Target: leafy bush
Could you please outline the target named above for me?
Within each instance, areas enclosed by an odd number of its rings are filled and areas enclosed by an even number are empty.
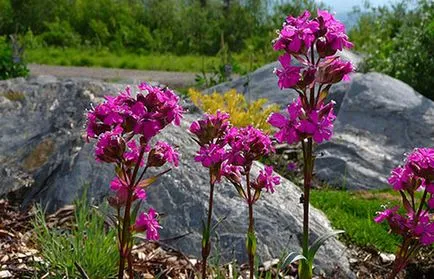
[[[419,0],[414,7],[409,0],[403,0],[390,8],[385,7],[377,8],[372,8],[367,12],[358,11],[360,18],[356,27],[350,32],[350,36],[354,41],[355,45],[358,50],[367,54],[364,64],[362,68],[366,71],[377,71],[390,75],[407,83],[413,87],[417,91],[429,98],[434,99],[434,92],[432,89],[434,86],[434,57],[432,54],[434,51],[434,2],[426,0]]]
[[[40,249],[42,257],[47,264],[41,267],[42,271],[49,271],[56,278],[79,278],[79,273],[75,264],[81,266],[90,278],[114,278],[117,270],[117,264],[119,260],[118,251],[116,244],[116,230],[112,228],[106,230],[103,216],[96,209],[91,207],[86,198],[86,193],[83,197],[75,203],[75,221],[73,227],[67,230],[62,230],[59,228],[52,228],[46,221],[44,211],[39,206],[34,222],[35,240]]]
[[[11,44],[7,41],[5,37],[0,36],[0,79],[6,79],[23,76],[27,76],[28,72],[29,72],[26,66],[23,62],[19,56],[19,52],[14,54]]]
[[[48,31],[44,32],[42,35],[43,40],[49,45],[64,47],[72,46],[76,46],[80,44],[80,36],[75,32],[71,26],[68,21],[56,19],[56,21],[52,22],[46,24]]]
[[[271,128],[267,121],[268,116],[273,112],[279,111],[279,106],[275,104],[265,106],[268,100],[266,99],[259,99],[253,102],[249,103],[242,94],[237,93],[236,90],[230,90],[223,94],[216,93],[210,94],[204,94],[191,88],[188,93],[194,104],[206,112],[214,114],[218,110],[226,112],[230,115],[230,120],[233,125],[240,127],[244,127],[251,125],[255,127],[270,132]]]

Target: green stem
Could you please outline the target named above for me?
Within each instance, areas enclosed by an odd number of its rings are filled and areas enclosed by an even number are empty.
[[[206,239],[203,239],[204,244],[202,246],[202,279],[206,279],[207,267],[207,259],[210,253],[211,249],[211,244],[210,240],[211,228],[212,215],[213,203],[214,188],[215,184],[212,177],[213,177],[212,170],[210,167],[210,191],[209,200],[208,211],[207,222],[205,230],[209,230],[206,236]]]
[[[131,277],[132,271],[132,262],[130,262],[130,255],[131,251],[129,247],[131,239],[130,231],[131,221],[131,215],[130,211],[131,211],[132,200],[136,177],[141,164],[137,163],[135,167],[131,178],[129,182],[128,189],[128,194],[124,213],[124,217],[122,227],[121,237],[119,237],[120,241],[119,245],[120,259],[118,274],[118,279],[123,279],[125,266],[125,261],[128,260],[128,272]],[[142,146],[139,156],[138,162],[141,162],[145,151],[145,150]]]
[[[248,244],[251,240],[250,237],[254,235],[254,226],[253,205],[253,201],[251,193],[250,184],[250,167],[249,167],[246,172],[247,195],[248,201],[249,220],[248,235]],[[252,279],[254,278],[254,254],[253,247],[247,247],[248,252],[249,268],[249,278]]]
[[[308,138],[306,142],[302,141],[303,156],[304,164],[304,183],[303,206],[303,228],[302,249],[302,253],[308,260],[309,246],[309,209],[310,193],[311,183],[313,168],[313,162],[312,153],[313,145],[312,138]],[[312,278],[312,268],[310,264],[306,261],[302,261],[299,270],[299,275],[301,279],[308,279]]]

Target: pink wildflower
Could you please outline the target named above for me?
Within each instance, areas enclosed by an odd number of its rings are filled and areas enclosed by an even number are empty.
[[[226,151],[222,147],[221,145],[213,144],[208,144],[210,145],[205,145],[201,146],[197,156],[194,158],[196,162],[201,162],[203,166],[208,168],[216,165],[220,165],[226,158]]]
[[[205,114],[204,118],[200,120],[193,122],[190,127],[190,132],[196,135],[198,139],[200,144],[217,143],[214,141],[218,141],[223,138],[229,126],[229,114],[223,112],[217,111],[215,115],[211,114]]]
[[[291,66],[291,58],[290,54],[286,53],[278,58],[281,64],[282,68],[280,69],[275,69],[275,72],[278,77],[278,85],[280,89],[289,88],[291,88],[295,86],[299,81],[301,77],[300,75],[300,71],[301,67],[295,66]]]
[[[150,167],[158,167],[162,166],[167,162],[168,162],[175,166],[178,166],[179,162],[179,154],[168,144],[166,142],[158,141],[155,145],[150,151],[148,157],[148,161],[147,166]]]
[[[331,84],[339,82],[342,80],[346,81],[350,80],[349,74],[354,71],[353,66],[350,61],[344,61],[340,59],[335,57],[336,58],[330,58],[323,61],[319,64],[317,73],[316,82],[324,84]]]
[[[229,130],[226,136],[226,140],[230,147],[230,149],[228,152],[228,163],[231,164],[247,167],[250,166],[253,161],[258,159],[268,154],[274,150],[271,141],[269,137],[260,130],[257,129],[250,126],[243,128],[233,128]]]
[[[158,222],[157,218],[157,214],[155,210],[151,207],[148,212],[149,213],[143,213],[137,217],[136,222],[134,226],[135,231],[140,232],[146,231],[146,236],[148,240],[159,240],[159,234],[158,230],[162,228]]]
[[[260,170],[260,172],[258,176],[252,186],[254,188],[260,190],[264,188],[269,192],[274,193],[274,188],[275,186],[280,184],[280,177],[275,175],[273,175],[273,167],[269,166],[265,166],[264,170]]]
[[[287,19],[279,33],[279,37],[274,41],[274,50],[279,50],[283,49],[291,53],[305,53],[315,39],[315,32],[319,29],[319,25],[317,22],[310,19],[310,14],[307,10],[303,14],[296,18],[290,16]]]

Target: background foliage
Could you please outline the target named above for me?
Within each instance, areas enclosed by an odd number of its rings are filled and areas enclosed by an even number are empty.
[[[415,90],[434,100],[434,78],[434,2],[429,0],[420,0],[416,1],[402,0],[390,7],[372,8],[366,5],[367,10],[363,11],[359,9],[354,12],[360,16],[356,26],[351,30],[350,35],[355,44],[357,50],[367,55],[362,70],[367,71],[376,71],[385,73],[403,81],[412,86]]]
[[[74,47],[80,44],[108,48],[114,50],[127,48],[136,52],[169,52],[175,54],[195,54],[216,55],[221,48],[222,44],[226,44],[231,51],[241,51],[250,46],[256,51],[268,51],[271,39],[275,36],[274,31],[281,25],[282,17],[290,11],[297,14],[306,8],[314,10],[317,6],[314,0],[301,0],[291,1],[291,4],[277,5],[271,0],[263,1],[255,0],[68,0],[0,0],[0,34],[17,33],[40,37],[39,43],[43,45],[65,47]]]

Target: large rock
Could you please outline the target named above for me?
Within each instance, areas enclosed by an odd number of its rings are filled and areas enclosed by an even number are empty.
[[[386,180],[392,169],[403,162],[404,154],[416,147],[432,147],[434,143],[434,103],[421,95],[404,83],[389,76],[377,73],[369,73],[367,74],[356,74],[353,78],[345,95],[335,125],[335,132],[331,141],[321,145],[317,148],[316,172],[318,177],[327,181],[331,184],[341,187],[352,189],[375,189],[387,187]]]
[[[90,107],[90,103],[102,101],[95,98],[106,92],[114,92],[118,86],[104,84],[99,82],[73,79],[62,81],[51,78],[39,78],[30,80],[18,79],[0,82],[0,131],[0,197],[8,194],[26,202],[34,200],[47,204],[53,209],[70,202],[81,193],[85,183],[90,184],[90,196],[99,202],[108,194],[108,182],[113,178],[113,167],[106,164],[96,163],[93,157],[93,144],[85,144],[82,138],[85,109]],[[208,188],[208,178],[207,171],[192,160],[197,147],[187,131],[189,124],[201,115],[187,112],[181,127],[169,127],[158,137],[178,146],[182,156],[179,168],[172,170],[149,189],[148,203],[167,216],[163,220],[162,239],[172,239],[169,244],[188,254],[200,256],[201,222],[207,206]],[[296,186],[282,177],[282,183],[274,194],[264,193],[255,208],[256,227],[259,243],[258,252],[262,260],[280,256],[282,251],[300,251],[300,233],[302,225],[302,207],[299,203],[301,192]],[[215,210],[214,221],[221,217],[227,217],[218,228],[220,254],[224,260],[246,261],[244,249],[247,215],[246,206],[229,183],[218,184],[215,199]],[[351,276],[344,246],[336,240],[330,240],[319,252],[316,263],[320,269],[330,273],[337,267],[347,276]],[[331,230],[330,223],[320,210],[312,208],[310,225],[313,239]],[[260,164],[255,164],[254,172],[258,171]]]

